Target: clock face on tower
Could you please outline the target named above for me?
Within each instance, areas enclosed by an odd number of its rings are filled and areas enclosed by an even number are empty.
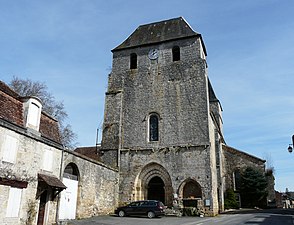
[[[151,49],[148,54],[149,59],[153,60],[157,59],[159,54],[158,49]]]

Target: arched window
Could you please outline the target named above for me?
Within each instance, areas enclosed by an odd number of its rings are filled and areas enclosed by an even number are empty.
[[[29,98],[24,98],[24,108],[26,116],[26,127],[32,128],[33,129],[39,131],[40,122],[42,107],[41,101],[37,98],[33,97],[27,97]]]
[[[135,53],[131,53],[130,58],[130,69],[137,69],[137,54]]]
[[[236,191],[240,190],[241,184],[241,175],[239,170],[238,169],[234,171],[233,176],[233,186],[235,191]]]
[[[158,141],[159,139],[159,118],[157,114],[151,114],[149,118],[149,141]]]
[[[174,61],[179,61],[180,59],[180,50],[179,46],[174,46],[172,50],[173,60]]]
[[[79,176],[79,171],[77,166],[75,166],[77,165],[73,163],[69,163],[64,170],[64,174],[63,177],[75,180],[78,180]]]

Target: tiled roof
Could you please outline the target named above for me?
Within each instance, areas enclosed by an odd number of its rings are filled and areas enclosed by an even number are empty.
[[[15,124],[19,126],[24,126],[23,109],[23,105],[21,101],[20,100],[20,96],[15,92],[7,85],[4,82],[0,81],[0,119],[3,119]]]
[[[25,128],[25,121],[23,107],[23,103],[22,101],[23,97],[19,95],[8,86],[4,82],[0,81],[0,119],[4,120],[19,126],[20,127]],[[58,122],[54,119],[46,114],[47,113],[41,112],[40,127],[39,131],[43,137],[45,137],[55,142],[59,143],[61,142],[60,137]]]
[[[93,146],[89,147],[80,147],[75,149],[74,151],[79,153],[85,156],[95,160],[99,160],[100,159],[99,155],[98,151],[99,153],[99,148],[101,147],[97,146],[99,147]]]
[[[62,142],[61,141],[60,133],[59,130],[58,121],[54,119],[47,114],[42,112],[40,120],[40,126],[39,130],[42,135],[43,136],[52,140],[58,143]]]
[[[114,49],[112,51],[120,50],[122,49],[151,44],[162,42],[189,37],[196,36],[200,36],[200,34],[196,33],[182,17],[162,21],[148,24],[139,26],[125,41]]]
[[[57,177],[49,175],[42,174],[38,174],[38,179],[39,181],[43,181],[49,186],[57,188],[63,189],[67,188]]]
[[[215,101],[219,101],[217,97],[216,96],[211,84],[210,80],[208,80],[208,84],[209,94],[209,101],[214,102]]]
[[[2,91],[7,94],[13,97],[14,98],[19,98],[20,96],[15,92],[7,85],[3,82],[1,80],[0,82],[0,91]]]

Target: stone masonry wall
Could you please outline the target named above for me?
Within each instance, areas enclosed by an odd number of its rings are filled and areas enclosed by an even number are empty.
[[[116,124],[117,120],[115,119],[111,122],[111,118],[116,118],[121,115],[120,122],[122,127],[121,131],[103,132],[102,148],[107,148],[108,144],[107,141],[114,134],[121,134],[121,144],[123,149],[130,148],[146,148],[172,146],[183,145],[187,144],[194,145],[204,144],[208,142],[208,109],[206,65],[205,60],[201,59],[200,54],[200,39],[191,38],[189,39],[163,43],[158,45],[129,49],[122,51],[114,52],[113,59],[113,69],[109,79],[109,83],[108,92],[118,93],[116,92],[122,89],[122,101],[121,106],[123,110],[121,114],[119,110],[112,110],[118,108],[119,100],[111,101],[107,95],[106,104],[104,131],[112,123]],[[160,140],[156,143],[148,142],[148,115],[153,112],[157,113],[160,117],[159,131],[160,133]],[[172,62],[171,48],[176,45],[180,46],[181,50],[181,61],[176,62]],[[138,69],[129,69],[130,54],[134,52],[138,55]],[[148,51],[153,48],[158,48],[160,55],[157,62],[151,60],[147,57]],[[113,126],[114,130],[121,128]]]
[[[223,146],[223,150],[225,167],[225,181],[226,185],[225,189],[232,188],[233,188],[233,174],[235,170],[239,170],[241,171],[247,167],[251,167],[256,168],[263,172],[264,172],[265,168],[265,160],[260,159],[243,152],[237,150],[228,146],[224,145]]]
[[[116,206],[117,206],[118,192],[118,171],[107,166],[99,162],[86,157],[80,154],[69,151],[64,152],[64,168],[70,163],[74,163],[78,167],[79,173],[78,196],[77,205],[77,209],[76,213],[78,218],[84,218],[102,214],[113,213]]]
[[[211,199],[211,209],[216,214],[218,209],[217,188],[217,177],[215,151],[215,128],[210,116],[207,69],[206,61],[201,57],[202,45],[199,37],[194,37],[134,48],[113,52],[113,65],[112,72],[109,77],[109,84],[106,99],[104,129],[102,143],[102,148],[109,148],[112,139],[118,140],[117,148],[121,149],[120,160],[120,190],[119,194],[121,203],[134,200],[135,187],[134,183],[143,168],[150,163],[157,163],[165,168],[171,179],[173,192],[176,193],[183,182],[189,178],[193,179],[200,184],[203,194],[203,199]],[[149,116],[152,112],[159,115],[159,141],[149,142]],[[172,62],[172,50],[173,46],[180,46],[181,60]],[[130,53],[137,53],[138,69],[130,69]],[[159,49],[159,57],[155,60],[149,60],[148,55],[149,50],[155,48]]]
[[[120,178],[121,176],[119,198],[120,196],[120,203],[128,202],[134,200],[135,186],[136,177],[140,174],[145,166],[152,163],[156,163],[164,167],[164,168],[168,173],[171,179],[173,191],[173,193],[177,193],[180,186],[186,179],[190,178],[196,181],[200,184],[202,191],[203,199],[211,199],[211,172],[209,166],[209,157],[210,147],[206,146],[190,147],[186,146],[186,147],[165,148],[153,150],[143,150],[139,151],[131,150],[126,150],[121,152],[121,157]]]
[[[219,203],[222,204],[219,201],[218,195],[219,181],[219,177],[220,175],[218,169],[219,169],[219,165],[217,165],[217,160],[219,149],[218,150],[219,146],[215,143],[219,141],[219,137],[216,133],[216,127],[211,117],[209,117],[209,127],[210,133],[209,131],[210,143],[210,163],[211,177],[210,175],[211,183],[211,196],[210,201],[211,199],[211,204],[210,208],[211,208],[213,212],[218,212],[219,207]]]
[[[59,177],[59,170],[61,163],[61,150],[53,145],[48,145],[42,142],[40,137],[34,134],[30,134],[25,135],[18,132],[23,132],[21,128],[15,128],[15,130],[7,129],[3,123],[0,127],[0,177],[15,180],[28,182],[27,188],[22,188],[21,206],[18,218],[10,218],[6,217],[6,210],[1,210],[0,211],[0,220],[2,225],[9,225],[24,224],[28,221],[28,217],[31,216],[31,220],[36,221],[39,204],[39,199],[36,199],[37,188],[38,184],[38,173],[44,173],[58,177]],[[10,163],[2,161],[3,151],[3,145],[7,136],[14,137],[17,141],[17,153],[15,163]],[[44,152],[46,150],[52,151],[53,157],[52,171],[47,171],[43,170]],[[55,222],[56,210],[56,200],[53,201],[49,200],[47,207],[49,207],[48,214],[48,224],[51,224]],[[5,199],[5,201],[1,201],[0,206],[3,209],[7,209],[7,203],[9,190],[10,186],[0,185],[0,199]],[[32,213],[29,213],[30,209]]]

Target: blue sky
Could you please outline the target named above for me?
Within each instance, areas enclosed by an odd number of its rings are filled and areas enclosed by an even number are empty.
[[[78,141],[80,146],[90,146],[95,144],[97,128],[102,124],[104,109],[104,96],[107,86],[107,77],[111,70],[112,58],[111,50],[127,38],[139,25],[182,16],[186,19],[194,30],[202,34],[208,54],[208,73],[216,94],[221,102],[223,109],[224,130],[225,140],[228,145],[265,159],[275,168],[276,190],[283,191],[287,187],[294,192],[294,154],[287,153],[287,148],[294,130],[294,9],[294,0],[230,0],[218,1],[208,0],[204,1],[196,0],[179,1],[169,0],[150,0],[146,1],[132,0],[111,0],[107,1],[89,0],[28,0],[12,1],[0,0],[0,78],[7,83],[15,76],[45,82],[57,100],[62,100],[69,115],[68,121],[78,135]]]

